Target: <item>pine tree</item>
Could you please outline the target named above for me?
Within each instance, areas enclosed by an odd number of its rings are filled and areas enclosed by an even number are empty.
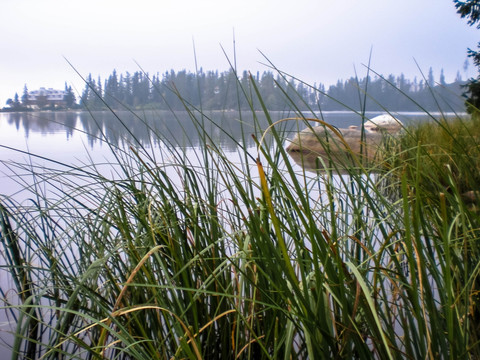
[[[462,1],[454,0],[455,6],[459,15],[463,18],[467,18],[467,24],[471,26],[476,25],[477,29],[480,29],[480,0],[472,0]],[[480,73],[476,79],[470,79],[468,85],[467,84],[468,91],[467,93],[469,96],[466,102],[467,107],[467,111],[471,112],[480,109]],[[471,49],[468,49],[468,57],[472,58],[475,65],[480,72],[480,51],[475,51]],[[480,50],[480,41],[477,46]]]
[[[446,84],[444,72],[443,67],[441,70],[440,77],[439,81],[440,85],[444,87]]]
[[[117,99],[119,102],[119,94],[120,96],[119,85],[116,70],[114,69],[112,74],[105,80],[104,89],[104,100],[112,107],[116,107],[118,103],[117,104]]]
[[[18,93],[15,93],[14,99],[13,102],[13,108],[16,109],[20,109],[21,107],[20,100],[19,102],[19,97]]]
[[[89,99],[91,91],[90,86],[91,86],[92,78],[91,74],[89,74],[85,82],[85,87],[82,93],[81,98],[81,105],[86,106]]]
[[[75,95],[72,90],[71,86],[67,86],[67,83],[65,83],[65,92],[64,101],[66,102],[66,106],[67,108],[71,108],[75,105],[76,99]]]
[[[431,87],[433,87],[435,84],[434,76],[433,74],[433,70],[431,66],[429,69],[429,71],[427,81],[428,85]]]
[[[123,78],[122,85],[122,89],[123,97],[122,101],[124,105],[132,106],[133,104],[132,83],[132,78],[129,72],[126,72],[125,76]]]
[[[21,101],[23,106],[26,107],[29,105],[29,101],[28,96],[29,95],[27,86],[26,84],[24,85],[23,94],[21,98]]]
[[[104,95],[102,87],[102,82],[100,76],[98,76],[98,80],[96,88],[95,88],[97,92],[97,96],[95,98],[97,107],[103,107],[103,102],[102,100]]]
[[[462,81],[462,77],[459,70],[458,72],[457,70],[457,73],[455,79],[455,83],[461,83]]]

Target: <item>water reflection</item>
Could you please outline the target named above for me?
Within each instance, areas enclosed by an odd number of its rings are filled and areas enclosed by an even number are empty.
[[[234,112],[215,112],[203,115],[180,112],[153,111],[134,114],[126,111],[113,113],[104,111],[100,112],[61,112],[27,113],[1,113],[2,121],[19,131],[23,130],[25,138],[29,138],[33,132],[45,135],[54,135],[65,134],[64,140],[69,140],[75,132],[83,133],[86,137],[88,145],[92,150],[100,141],[106,141],[112,145],[121,147],[125,145],[141,145],[146,147],[155,146],[159,140],[174,147],[193,148],[200,146],[204,141],[199,136],[199,128],[203,127],[210,139],[226,151],[235,151],[238,140],[245,137],[247,147],[254,145],[250,134],[262,135],[258,132],[268,126],[266,118],[260,114],[256,114],[255,121],[252,114],[245,115]],[[273,115],[273,121],[290,115],[278,112]]]
[[[5,120],[7,124],[14,125],[17,131],[23,129],[27,139],[32,131],[33,132],[44,134],[52,134],[61,132],[65,132],[67,139],[71,136],[76,126],[77,120],[80,115],[79,113],[69,112],[53,112],[49,113],[8,113],[2,114],[2,120]]]
[[[11,129],[15,128],[17,136],[29,138],[32,133],[39,133],[43,135],[54,135],[65,134],[63,141],[68,140],[77,132],[85,134],[88,145],[92,150],[100,141],[107,141],[115,146],[130,145],[155,146],[159,140],[174,147],[195,148],[202,145],[204,141],[199,136],[199,128],[203,127],[210,139],[226,151],[236,151],[236,142],[241,139],[245,139],[247,147],[255,145],[250,134],[261,136],[261,130],[267,127],[268,123],[263,113],[240,113],[233,111],[222,111],[212,112],[202,115],[198,113],[158,111],[147,111],[139,113],[125,111],[115,112],[100,111],[96,112],[52,112],[30,113],[0,113],[0,126],[8,125]],[[317,116],[339,128],[361,124],[361,117],[357,114],[350,112],[327,112]],[[406,123],[417,119],[428,118],[428,114],[410,113],[399,113],[397,117]],[[296,116],[291,113],[283,112],[270,112],[273,122],[282,118]],[[365,114],[368,119],[380,113],[373,112]],[[292,121],[287,128],[296,129],[296,125]],[[299,125],[302,130],[305,125]],[[18,134],[22,129],[24,134]]]

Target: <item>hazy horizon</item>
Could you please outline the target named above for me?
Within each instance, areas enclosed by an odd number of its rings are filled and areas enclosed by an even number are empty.
[[[21,96],[25,83],[31,91],[41,87],[63,89],[65,81],[79,92],[84,88],[83,81],[65,59],[69,61],[83,77],[90,73],[95,78],[108,76],[115,68],[118,73],[139,71],[140,67],[150,73],[184,69],[194,72],[196,67],[206,70],[227,71],[235,58],[238,70],[265,71],[269,60],[279,69],[310,83],[331,84],[354,75],[354,67],[359,75],[364,77],[371,50],[371,68],[381,74],[405,75],[408,79],[421,78],[432,67],[437,81],[443,68],[447,82],[452,82],[458,70],[464,79],[477,75],[473,64],[464,69],[468,48],[476,48],[480,31],[469,26],[456,12],[453,1],[424,0],[420,2],[411,0],[400,2],[374,0],[359,2],[352,0],[336,2],[298,0],[295,4],[284,1],[245,1],[241,2],[210,0],[195,2],[190,0],[160,1],[138,0],[134,5],[130,2],[106,0],[102,1],[64,2],[58,0],[24,1],[6,0],[1,5],[0,26],[3,36],[0,40],[0,107],[17,92]]]

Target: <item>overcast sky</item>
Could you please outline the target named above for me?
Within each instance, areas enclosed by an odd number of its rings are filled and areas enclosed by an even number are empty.
[[[372,48],[371,68],[384,75],[404,73],[408,78],[421,77],[421,69],[426,75],[432,66],[437,81],[441,69],[444,69],[447,82],[453,81],[458,70],[464,78],[477,75],[472,64],[464,71],[467,47],[475,48],[480,38],[480,30],[470,27],[457,15],[452,0],[311,0],[236,0],[82,0],[0,0],[0,107],[17,92],[21,96],[25,83],[31,91],[41,87],[64,88],[65,81],[81,92],[84,86],[80,78],[67,62],[66,57],[83,77],[90,73],[96,78],[100,75],[103,79],[116,69],[118,73],[139,71],[137,63],[150,74],[171,70],[195,70],[194,43],[198,66],[206,70],[225,70],[229,68],[228,58],[233,61],[233,39],[235,34],[236,63],[239,70],[263,71],[268,69],[261,63],[267,62],[262,53],[278,68],[307,82],[329,84],[354,75],[354,66],[361,77],[366,71],[363,65],[367,63]]]

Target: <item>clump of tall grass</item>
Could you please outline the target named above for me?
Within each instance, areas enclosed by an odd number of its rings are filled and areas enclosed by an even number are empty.
[[[432,306],[439,310],[439,320],[449,344],[445,349],[446,353],[468,358],[478,358],[480,309],[478,305],[480,284],[479,280],[480,260],[480,219],[479,215],[480,153],[478,118],[474,117],[458,116],[447,121],[444,117],[434,118],[428,122],[406,127],[404,133],[386,153],[384,157],[390,159],[386,163],[392,172],[387,176],[389,187],[400,189],[404,210],[410,213],[412,217],[407,226],[414,231],[407,234],[416,241],[414,258],[425,270],[421,276],[428,278],[432,289]],[[421,248],[428,256],[423,257],[416,252]],[[452,346],[454,341],[462,346]]]
[[[0,229],[3,260],[2,275],[12,277],[13,290],[2,289],[3,304],[15,338],[11,357],[33,358],[204,359],[431,358],[475,358],[480,356],[478,337],[478,216],[462,204],[452,171],[441,178],[429,177],[428,182],[451,182],[450,191],[438,195],[439,203],[426,201],[431,194],[423,189],[427,171],[414,171],[420,164],[422,147],[415,144],[409,148],[415,155],[409,163],[397,161],[404,153],[386,157],[388,176],[397,176],[388,186],[398,186],[399,197],[393,201],[378,187],[377,178],[361,167],[351,168],[342,176],[332,173],[310,174],[291,164],[283,143],[290,134],[280,125],[275,126],[265,105],[262,110],[269,123],[269,138],[258,142],[258,151],[247,147],[245,139],[237,140],[238,158],[228,154],[212,141],[205,129],[216,122],[204,113],[184,103],[204,143],[193,159],[183,150],[166,143],[159,154],[137,143],[126,149],[110,145],[117,161],[109,165],[115,173],[113,177],[94,164],[80,168],[59,164],[39,168],[18,164],[19,174],[28,169],[35,178],[31,201],[24,205],[2,197]],[[245,131],[260,139],[265,129],[261,127],[253,110],[249,113],[240,113],[240,122],[249,117],[254,125]],[[250,101],[254,97],[265,104],[252,78],[248,90],[239,85],[239,93]],[[39,191],[47,183],[55,197]],[[158,140],[165,141],[161,134],[149,129]]]
[[[405,129],[405,133],[400,140],[395,151],[401,150],[396,159],[400,165],[398,169],[408,174],[409,178],[419,177],[423,188],[434,196],[441,192],[449,192],[458,191],[461,195],[471,191],[477,192],[480,184],[480,143],[479,120],[475,118],[467,118],[458,116],[454,119],[441,118],[410,126]],[[466,200],[475,200],[471,198]]]

